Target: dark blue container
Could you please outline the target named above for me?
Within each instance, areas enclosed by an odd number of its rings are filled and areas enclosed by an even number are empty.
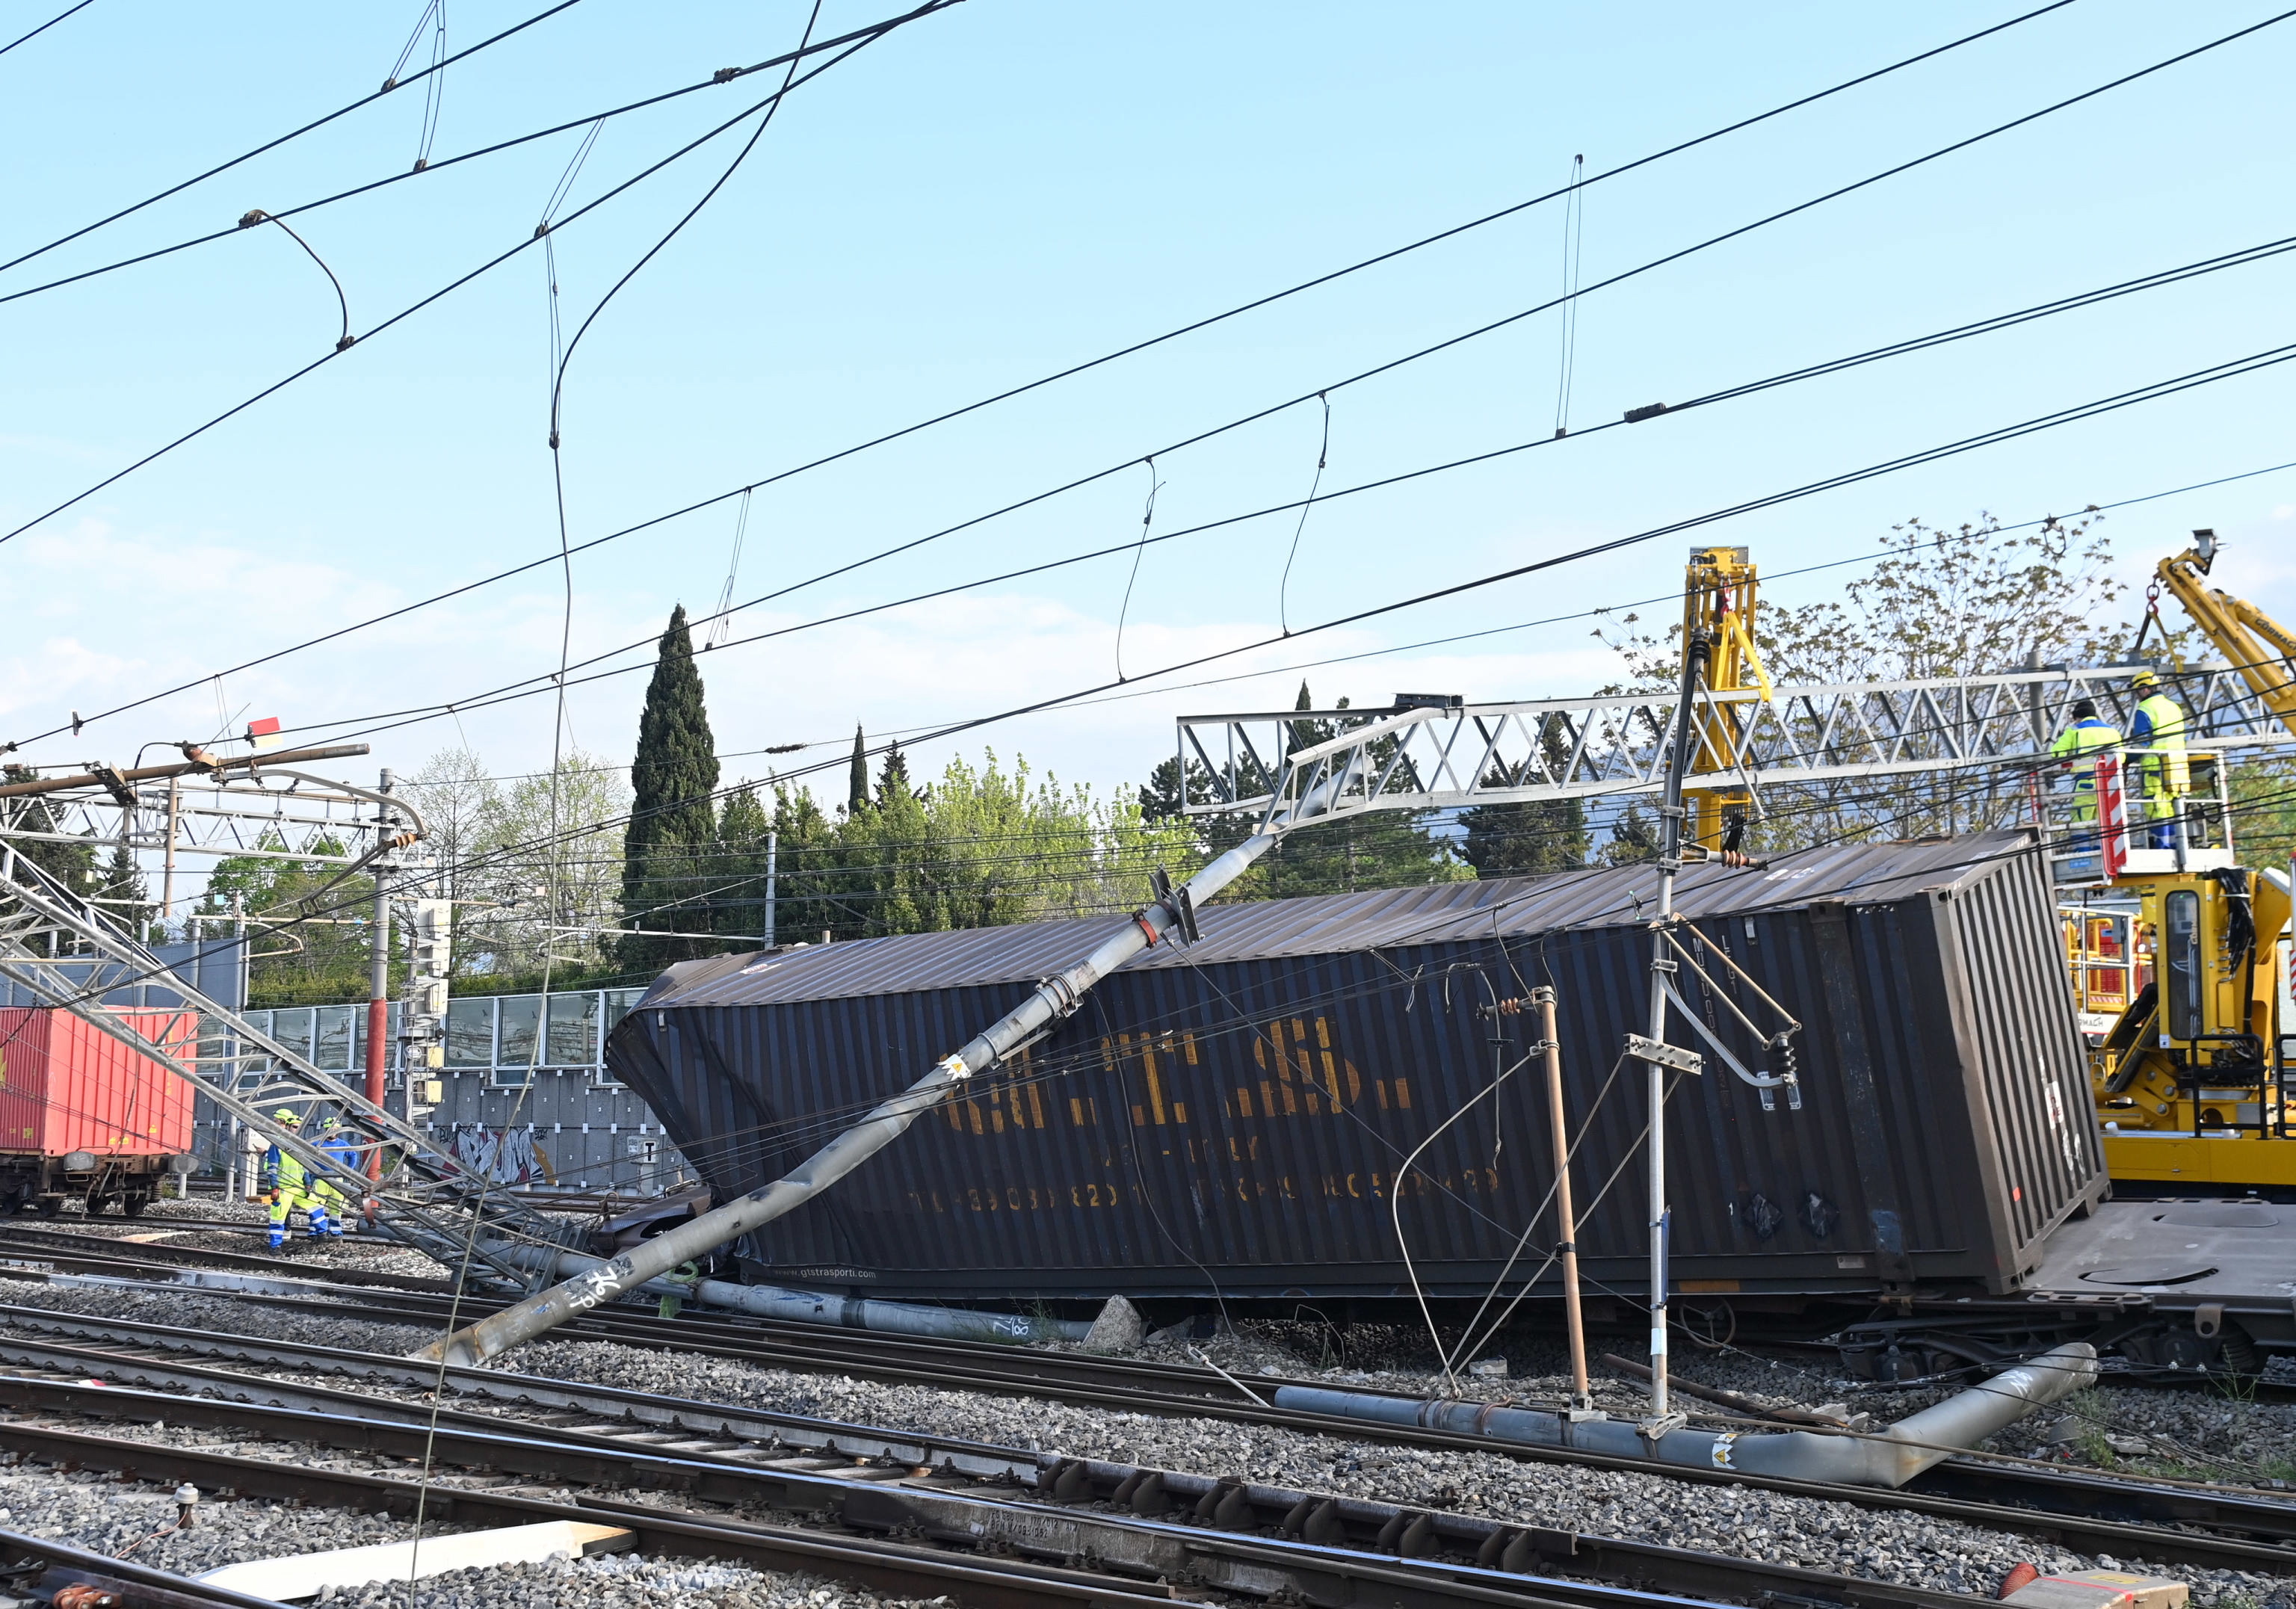
[[[755,1277],[892,1297],[1002,1301],[1132,1295],[1356,1301],[1408,1293],[1411,1265],[1431,1298],[1481,1298],[1521,1244],[1508,1285],[1539,1269],[1552,1240],[1550,1147],[1534,1014],[1488,1010],[1552,982],[1558,998],[1583,1269],[1591,1292],[1637,1298],[1644,1284],[1644,1072],[1620,1048],[1644,1023],[1655,869],[1645,866],[1209,907],[1195,947],[1159,947],[1103,983],[1058,1030],[947,1104],[824,1197],[751,1237],[741,1249]],[[1903,1287],[2006,1292],[2036,1268],[2046,1233],[2108,1190],[2050,891],[2030,835],[2013,833],[1792,854],[1760,872],[1695,866],[1683,876],[1677,907],[1805,1025],[1796,1041],[1803,1106],[1771,1111],[1714,1058],[1677,1087],[1669,1108],[1673,1281],[1683,1294],[1800,1300]],[[667,973],[611,1037],[609,1067],[643,1096],[722,1198],[763,1185],[1012,1007],[1037,980],[1085,955],[1122,917],[1098,917],[712,958]],[[1683,994],[1750,1068],[1775,1061],[1685,968]],[[1473,1103],[1406,1171],[1403,1162],[1439,1123]]]

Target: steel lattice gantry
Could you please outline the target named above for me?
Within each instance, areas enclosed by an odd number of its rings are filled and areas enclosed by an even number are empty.
[[[571,1239],[568,1227],[469,1179],[421,1133],[193,986],[83,897],[68,889],[0,838],[0,973],[49,1005],[72,1012],[105,1034],[180,1072],[218,1107],[266,1136],[352,1202],[374,1195],[377,1227],[457,1271],[468,1258],[472,1277],[480,1285],[523,1288],[529,1278],[489,1239],[562,1244]],[[360,1170],[275,1121],[271,1112],[282,1106],[338,1112],[363,1150],[384,1146],[401,1160],[403,1181],[380,1193]],[[197,1021],[197,1042],[191,1056],[138,1033],[127,1017],[100,1004],[111,990],[143,981],[161,983]],[[473,1210],[488,1233],[474,1235],[465,1213]]]
[[[1393,710],[1289,711],[1179,718],[1178,758],[1187,814],[1275,813],[1312,789],[1336,786],[1325,814],[1334,817],[1373,809],[1423,809],[1657,792],[1664,785],[1678,695],[1670,693],[1475,704],[1452,698],[1400,694]],[[2142,666],[2019,671],[1974,677],[1775,689],[1767,701],[1753,687],[1697,694],[1708,719],[1694,723],[1692,785],[1756,788],[1961,769],[2046,759],[2075,701],[2088,697],[2107,713],[2134,707],[2127,682]],[[2163,676],[2188,713],[2188,743],[2199,749],[2290,743],[2285,728],[2238,674],[2220,666]],[[1735,754],[1719,751],[1718,735],[1735,737]]]

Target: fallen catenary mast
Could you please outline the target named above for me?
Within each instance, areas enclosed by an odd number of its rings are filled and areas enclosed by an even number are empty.
[[[1176,930],[1185,939],[1194,938],[1194,907],[1231,883],[1288,833],[1324,815],[1359,783],[1366,742],[1384,727],[1423,719],[1427,701],[1400,701],[1395,716],[1291,756],[1291,768],[1309,777],[1295,804],[1276,803],[1255,835],[1218,858],[1177,890],[1156,873],[1157,899],[1074,967],[1044,980],[1019,1006],[783,1178],[449,1335],[413,1355],[421,1359],[472,1367],[697,1259],[791,1211],[864,1163],[967,1080],[1033,1042],[1076,1011],[1095,983]]]
[[[1639,1425],[1475,1401],[1411,1399],[1288,1385],[1274,1393],[1277,1408],[1490,1436],[1498,1439],[1766,1476],[1892,1489],[2030,1414],[2094,1383],[2097,1372],[2095,1350],[2077,1341],[2053,1349],[1872,1435],[1811,1432],[1704,1431],[1673,1426],[1652,1437]]]

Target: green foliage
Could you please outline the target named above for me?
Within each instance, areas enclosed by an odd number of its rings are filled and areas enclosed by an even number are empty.
[[[1460,855],[1480,877],[1538,874],[1578,869],[1587,865],[1591,845],[1584,802],[1578,799],[1528,803],[1476,806],[1463,812]],[[1546,776],[1561,776],[1570,761],[1570,747],[1559,727],[1548,729],[1542,759]],[[1496,770],[1485,778],[1486,786],[1523,785],[1538,776],[1513,777]]]
[[[1611,837],[1601,850],[1600,860],[1606,866],[1617,866],[1656,861],[1660,848],[1658,821],[1654,815],[1644,813],[1637,804],[1629,803],[1613,821]]]
[[[19,853],[76,893],[85,894],[96,891],[95,850],[93,841],[75,842],[20,839],[15,843]],[[37,793],[0,801],[0,824],[19,833],[58,833],[62,828],[45,800]],[[0,768],[0,780],[11,784],[36,780],[38,773],[29,767],[10,765]]]
[[[839,940],[998,924],[1135,908],[1146,900],[1149,869],[1160,865],[1177,877],[1191,874],[1202,855],[1192,832],[1173,823],[1147,821],[1129,793],[1103,803],[1087,788],[1035,779],[1024,759],[1007,772],[991,751],[979,767],[954,758],[928,789],[911,788],[905,763],[889,754],[871,798],[832,818],[803,790],[775,788],[771,811],[739,803],[752,793],[735,794],[714,868],[723,874],[713,897],[723,912],[761,894],[765,832],[777,833],[776,937],[783,942],[816,940],[826,931]],[[763,920],[752,907],[740,919],[747,924]],[[758,926],[720,927],[755,934]]]
[[[318,1000],[365,998],[370,984],[370,925],[374,882],[365,875],[343,876],[341,867],[321,861],[271,858],[268,854],[229,857],[216,863],[197,910],[204,915],[228,916],[236,908],[246,921],[250,940],[250,1002],[258,1006]],[[324,837],[309,844],[309,854],[332,856],[346,853],[341,842]],[[283,851],[287,843],[275,833],[266,833],[257,843],[260,850]]]
[[[2296,854],[2296,762],[2284,759],[2267,758],[2244,759],[2232,769],[2227,784],[2232,798],[2232,837],[2241,865],[2251,867],[2273,866],[2286,871]]]
[[[719,771],[685,611],[678,605],[660,639],[657,665],[646,694],[632,772],[633,809],[624,842],[623,906],[625,923],[632,928],[670,928],[666,907],[690,893],[690,882],[713,853],[718,833],[714,799]],[[715,949],[707,940],[632,936],[621,940],[621,958],[630,967],[661,966]],[[698,931],[677,924],[676,932]]]

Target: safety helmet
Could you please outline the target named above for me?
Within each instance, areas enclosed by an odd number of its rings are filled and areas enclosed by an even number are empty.
[[[291,1110],[281,1109],[274,1113],[275,1121],[289,1127],[299,1127],[301,1120],[299,1114]]]
[[[2134,688],[2144,689],[2157,688],[2160,685],[2159,677],[2153,671],[2147,669],[2139,672],[2131,678],[2130,685]]]
[[[340,1120],[332,1115],[326,1115],[319,1120],[317,1126],[321,1132],[332,1132],[340,1127]]]

